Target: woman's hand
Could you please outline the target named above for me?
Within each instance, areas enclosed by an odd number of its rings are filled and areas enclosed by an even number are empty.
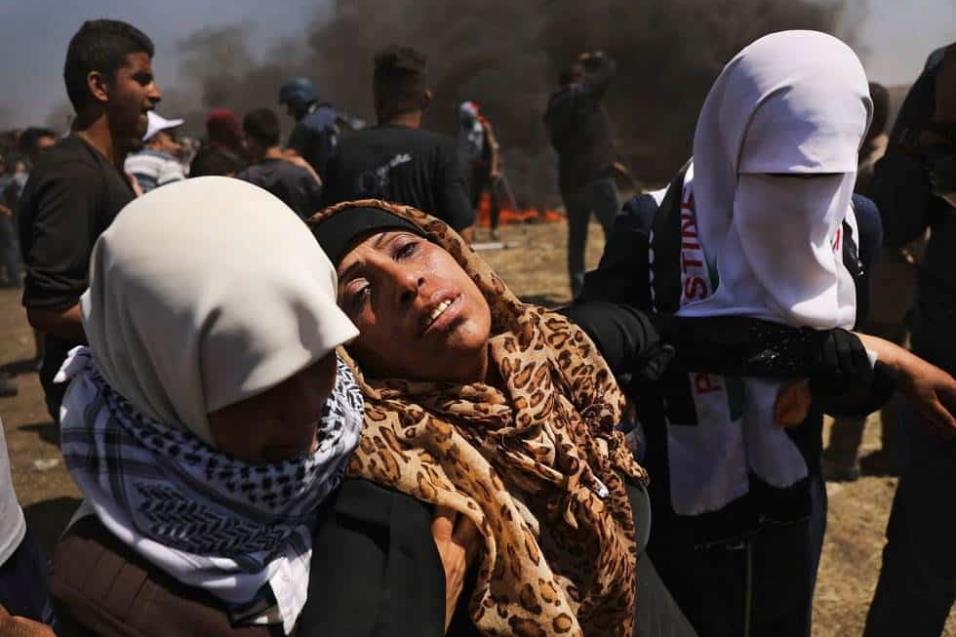
[[[466,574],[481,545],[481,537],[478,530],[469,518],[449,508],[438,506],[435,511],[431,529],[444,569],[446,583],[445,592],[446,602],[445,629],[447,630],[455,611],[459,597],[463,589]]]
[[[897,374],[897,387],[911,403],[916,410],[930,425],[937,434],[946,439],[956,438],[956,419],[953,414],[956,413],[956,379],[943,370],[925,361],[906,350],[888,341],[864,334],[857,334],[868,349],[878,353],[880,361],[892,368]]]

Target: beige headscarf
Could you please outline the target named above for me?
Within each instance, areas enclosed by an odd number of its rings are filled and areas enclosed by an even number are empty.
[[[357,330],[336,305],[336,276],[334,268],[298,216],[271,193],[243,181],[221,177],[201,177],[161,187],[127,205],[95,244],[91,259],[90,288],[81,300],[84,328],[105,381],[140,411],[170,426],[186,428],[207,443],[212,443],[206,414],[265,391],[329,354],[335,347],[357,336]]]

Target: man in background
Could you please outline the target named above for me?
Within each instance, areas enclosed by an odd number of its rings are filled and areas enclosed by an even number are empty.
[[[376,54],[373,84],[374,101],[378,124],[343,138],[328,166],[324,199],[326,204],[362,198],[379,198],[416,207],[443,220],[470,240],[474,216],[458,158],[455,139],[421,129],[422,117],[432,98],[426,79],[426,57],[415,49],[390,45]]]
[[[52,381],[70,349],[86,342],[78,300],[88,286],[89,259],[95,241],[124,206],[135,197],[132,186],[122,169],[128,151],[139,144],[147,129],[149,112],[162,97],[154,80],[151,63],[154,50],[151,40],[139,30],[124,22],[103,19],[85,22],[69,43],[63,72],[67,93],[75,111],[74,132],[47,151],[32,172],[20,202],[20,236],[26,267],[23,301],[30,324],[47,336],[40,376],[50,414],[58,422],[60,404],[65,387]]]
[[[952,330],[956,311],[956,42],[929,55],[925,68],[908,93],[893,128],[885,156],[876,166],[875,196],[883,221],[886,246],[900,247],[931,230],[917,276],[916,295],[910,323],[912,352],[951,374],[956,374],[956,333]],[[956,518],[951,507],[956,486],[956,438],[939,436],[921,415],[908,408],[902,410],[898,432],[902,460],[901,473],[887,528],[881,573],[864,630],[865,637],[903,634],[914,637],[935,637],[941,634],[956,597]]]
[[[245,136],[247,149],[253,163],[237,175],[241,179],[248,181],[267,190],[280,199],[305,220],[321,208],[321,189],[317,176],[307,168],[287,161],[280,146],[280,123],[275,113],[269,109],[257,109],[245,115],[242,123]]]
[[[296,122],[287,144],[287,152],[300,156],[309,163],[323,181],[328,161],[335,149],[338,139],[338,116],[331,104],[319,101],[318,93],[314,84],[306,78],[292,78],[280,88],[279,103],[286,106],[288,113]]]
[[[142,150],[128,155],[125,164],[125,170],[135,178],[144,194],[159,186],[185,179],[185,171],[179,157],[182,151],[182,147],[173,135],[173,131],[184,123],[182,119],[166,119],[151,110],[148,114],[148,124],[147,131],[143,139],[144,146]]]
[[[583,284],[585,271],[584,258],[589,219],[593,212],[601,224],[607,239],[612,229],[614,218],[619,208],[617,189],[613,177],[614,159],[609,120],[602,101],[616,70],[615,62],[599,51],[581,54],[577,63],[559,74],[560,88],[550,97],[544,118],[552,144],[559,157],[559,186],[565,206],[568,223],[568,267],[573,298],[577,296]]]

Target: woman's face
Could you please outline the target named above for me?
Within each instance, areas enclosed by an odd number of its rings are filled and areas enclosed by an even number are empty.
[[[207,415],[214,445],[220,450],[250,464],[274,463],[307,455],[317,448],[317,430],[326,400],[334,389],[337,363],[334,351],[319,361],[264,392],[218,410]]]
[[[468,383],[483,380],[487,364],[487,346],[491,325],[491,314],[487,303],[476,285],[448,252],[441,247],[407,231],[387,231],[369,236],[349,252],[338,266],[338,303],[359,329],[360,335],[350,346],[350,350],[369,373],[384,377]]]

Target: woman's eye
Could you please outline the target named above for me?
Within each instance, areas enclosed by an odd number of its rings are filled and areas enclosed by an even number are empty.
[[[348,303],[351,308],[357,310],[361,308],[369,297],[370,291],[370,286],[367,284],[362,284],[349,292],[348,299]]]
[[[417,248],[417,242],[411,241],[400,246],[396,252],[396,257],[399,259],[403,259],[409,257],[414,253]]]

